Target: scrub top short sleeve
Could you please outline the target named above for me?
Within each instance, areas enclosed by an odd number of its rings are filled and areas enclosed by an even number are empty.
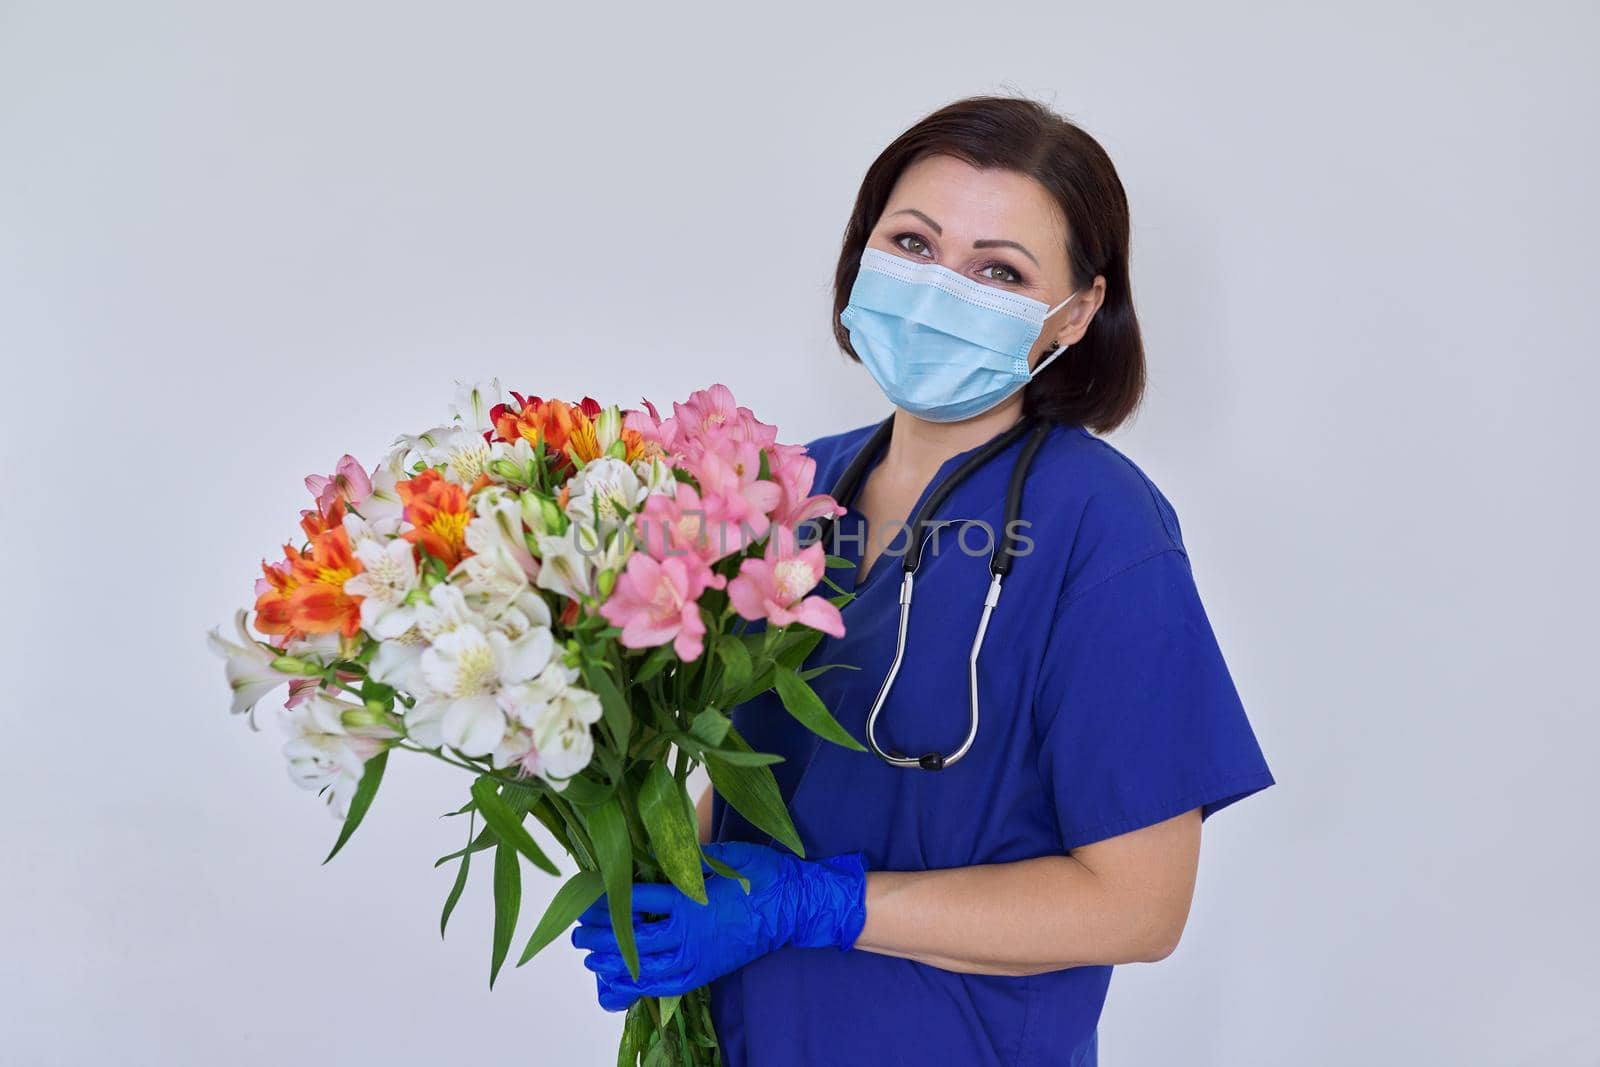
[[[1063,847],[1069,849],[1151,825],[1199,806],[1203,818],[1274,783],[1201,603],[1186,552],[1179,546],[1157,550],[1111,574],[1066,587],[1059,598],[1038,679],[1035,706],[1041,773],[1055,806]]]

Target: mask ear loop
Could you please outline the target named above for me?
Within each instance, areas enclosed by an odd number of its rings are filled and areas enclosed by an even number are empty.
[[[1061,344],[1030,371],[1029,378],[1031,380],[1037,377],[1040,372],[1061,354],[1066,351],[1069,346],[1065,344]],[[1046,319],[1072,300],[1080,290],[1074,290],[1070,295],[1045,313]]]

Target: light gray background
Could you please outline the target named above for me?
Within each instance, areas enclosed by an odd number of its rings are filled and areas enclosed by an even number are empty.
[[[841,230],[865,166],[904,127],[951,98],[990,90],[1035,95],[1085,125],[1111,152],[1132,199],[1136,296],[1149,347],[1151,389],[1139,420],[1113,436],[1175,503],[1213,621],[1279,785],[1208,822],[1190,926],[1173,958],[1117,970],[1102,1025],[1104,1064],[1600,1064],[1595,842],[1596,446],[1596,9],[1593,4],[1027,4],[683,8],[551,5],[0,3],[0,348],[4,361],[4,765],[0,778],[0,1059],[15,1063],[433,1063],[479,1057],[582,1067],[610,1063],[621,1017],[601,1012],[577,952],[562,943],[488,992],[488,879],[473,882],[443,943],[435,924],[451,875],[430,867],[463,830],[434,816],[459,804],[467,784],[445,767],[397,761],[372,816],[343,856],[319,868],[336,828],[314,797],[287,782],[275,728],[256,735],[228,715],[220,668],[201,635],[250,599],[255,564],[293,533],[302,477],[350,450],[371,464],[394,433],[438,421],[454,378],[499,376],[513,388],[632,404],[719,379],[793,441],[861,424],[886,410],[870,380],[831,348],[828,291]],[[528,870],[526,931],[557,883]]]

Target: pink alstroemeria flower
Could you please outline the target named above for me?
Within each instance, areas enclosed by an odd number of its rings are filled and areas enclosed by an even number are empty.
[[[816,461],[807,455],[803,445],[775,444],[767,449],[771,476],[780,490],[780,499],[772,513],[772,523],[794,529],[810,519],[844,515],[847,511],[828,494],[811,495],[816,468]]]
[[[708,388],[692,393],[685,403],[674,403],[674,417],[680,432],[690,441],[708,444],[715,439],[723,437],[739,442],[753,444],[759,448],[771,445],[776,439],[777,427],[759,421],[749,409],[737,404],[731,391],[725,385],[716,384]]]
[[[674,556],[659,561],[643,553],[634,553],[600,611],[605,620],[622,629],[619,640],[626,647],[635,649],[658,646],[672,640],[676,654],[684,661],[691,661],[702,655],[705,626],[700,614],[697,597],[709,586],[720,586],[724,581],[694,557]]]
[[[806,595],[821,581],[825,568],[825,554],[820,543],[799,550],[794,534],[785,527],[774,527],[763,557],[747,559],[741,563],[739,574],[728,585],[729,600],[740,616],[752,621],[766,619],[770,624],[781,627],[797,622],[835,637],[843,636],[844,626],[839,609],[824,597]]]
[[[717,494],[702,496],[690,484],[678,483],[672,496],[660,493],[650,495],[635,520],[635,532],[645,551],[654,559],[692,558],[707,566],[741,549],[760,536],[748,523],[742,524],[737,514],[741,509]]]
[[[625,413],[623,423],[624,428],[638,432],[645,441],[657,444],[670,456],[678,453],[678,425],[671,419],[662,419],[657,409],[651,401],[641,398],[645,411],[631,410]]]
[[[321,515],[329,514],[335,500],[342,500],[348,505],[358,507],[372,492],[373,487],[369,475],[354,456],[346,454],[338,461],[335,472],[331,475],[307,475],[305,485],[315,498]]]
[[[689,468],[699,484],[704,499],[719,499],[722,504],[722,516],[740,528],[743,540],[758,540],[766,534],[769,524],[769,515],[781,500],[781,490],[776,482],[759,478],[760,450],[756,445],[725,440],[703,452]]]
[[[752,444],[758,449],[769,446],[776,441],[777,427],[759,421],[748,408],[737,405],[730,390],[719,384],[693,393],[686,402],[673,404],[673,417],[663,419],[650,401],[643,400],[645,411],[631,411],[624,416],[624,427],[638,432],[646,440],[660,445],[670,458],[682,465],[696,463],[706,451],[723,452],[732,444]]]

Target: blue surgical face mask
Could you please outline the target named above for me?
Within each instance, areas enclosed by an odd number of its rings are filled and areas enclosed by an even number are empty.
[[[1031,298],[978,282],[933,262],[918,263],[868,246],[863,252],[857,276],[840,320],[848,329],[852,348],[892,403],[923,419],[940,422],[959,421],[988,411],[1016,392],[1065,350],[1063,344],[1030,371],[1026,360],[1047,318],[1074,298],[1078,289],[1052,308]]]

